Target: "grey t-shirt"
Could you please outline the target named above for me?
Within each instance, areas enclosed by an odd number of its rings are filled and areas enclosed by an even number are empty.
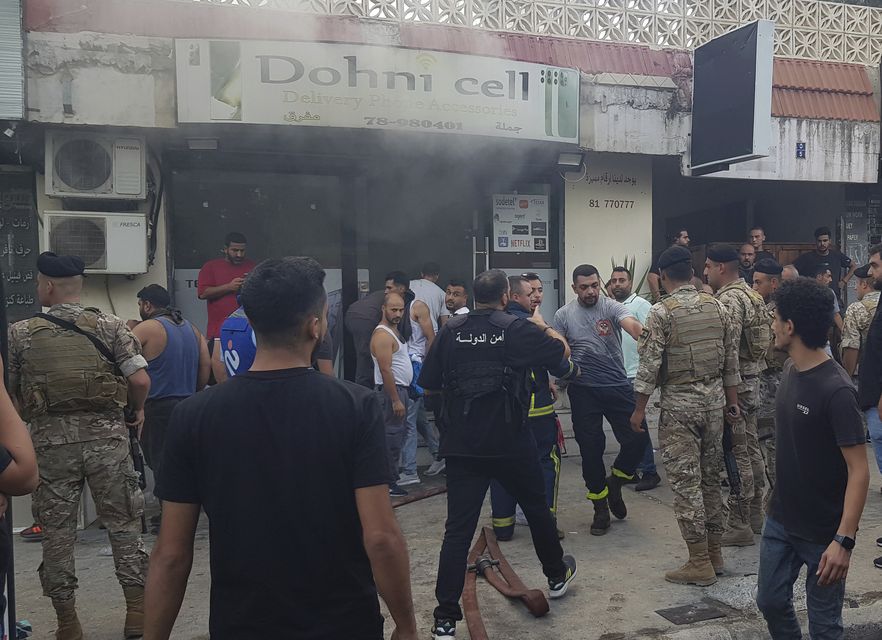
[[[555,312],[553,327],[566,338],[571,348],[571,357],[581,370],[581,374],[574,384],[601,387],[621,386],[629,384],[624,365],[621,341],[621,319],[635,316],[622,304],[609,298],[601,296],[593,307],[584,307],[576,299]]]

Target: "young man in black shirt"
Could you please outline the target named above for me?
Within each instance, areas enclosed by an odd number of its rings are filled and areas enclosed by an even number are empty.
[[[264,261],[249,274],[241,289],[241,302],[257,338],[257,352],[251,370],[182,402],[173,412],[164,451],[164,472],[155,493],[164,501],[160,534],[152,553],[146,595],[145,640],[168,640],[184,595],[193,557],[193,541],[201,506],[208,515],[212,580],[209,629],[212,640],[259,637],[322,640],[381,640],[384,636],[377,592],[383,597],[396,624],[395,640],[416,640],[406,544],[394,516],[388,496],[389,473],[381,409],[374,392],[316,372],[311,366],[313,352],[326,331],[327,304],[323,284],[325,273],[315,261],[306,257]],[[265,543],[253,541],[253,525],[270,513],[280,535]]]
[[[841,293],[853,275],[858,265],[852,261],[850,257],[843,254],[832,246],[831,231],[828,227],[818,227],[814,233],[816,247],[814,251],[808,252],[801,255],[794,261],[794,266],[800,274],[810,277],[818,272],[819,267],[826,266],[830,269],[832,280],[829,285],[836,295],[837,299],[841,299]]]
[[[776,348],[785,350],[789,356],[776,397],[777,479],[766,520],[761,544],[757,604],[764,616],[773,640],[790,640],[803,637],[792,603],[793,585],[803,564],[807,567],[806,587],[810,637],[819,640],[843,638],[842,607],[851,552],[867,494],[869,479],[865,435],[855,389],[845,371],[825,353],[826,336],[833,320],[833,292],[813,280],[801,278],[783,283],[774,296],[776,306],[773,326]]]

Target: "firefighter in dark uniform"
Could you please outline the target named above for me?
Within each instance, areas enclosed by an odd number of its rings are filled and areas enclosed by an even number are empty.
[[[567,379],[579,372],[569,359],[566,341],[538,316],[527,320],[503,312],[509,300],[509,284],[505,272],[493,270],[479,274],[473,285],[475,311],[448,321],[438,334],[425,360],[419,380],[432,404],[440,403],[441,427],[440,455],[447,461],[448,512],[436,586],[438,605],[434,612],[433,638],[454,638],[456,621],[463,619],[459,601],[463,590],[468,549],[477,526],[481,510],[491,480],[497,480],[520,504],[530,526],[534,546],[548,580],[551,599],[563,596],[576,572],[576,560],[563,554],[552,515],[547,506],[545,487],[533,437],[526,425],[531,387],[530,368],[546,368],[555,376]]]
[[[560,456],[558,448],[558,436],[553,394],[547,368],[532,368],[529,373],[531,386],[527,425],[535,440],[537,457],[542,470],[545,487],[547,505],[556,522],[558,489],[560,473]],[[511,540],[514,532],[516,511],[516,499],[503,489],[499,482],[494,480],[491,485],[492,526],[498,540]],[[521,276],[513,276],[509,278],[510,288],[510,300],[505,312],[520,318],[527,319],[535,312],[531,307],[532,288],[530,282]],[[563,539],[563,532],[558,529],[559,538]]]

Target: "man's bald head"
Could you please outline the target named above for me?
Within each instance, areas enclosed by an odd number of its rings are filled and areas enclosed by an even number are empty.
[[[71,303],[79,303],[81,297],[83,285],[83,276],[59,277],[50,277],[38,272],[37,277],[37,291],[39,300],[42,306],[46,307],[50,307],[56,304]]]
[[[397,326],[400,322],[404,315],[405,302],[403,296],[395,292],[389,292],[384,296],[383,313],[383,322],[390,326]]]

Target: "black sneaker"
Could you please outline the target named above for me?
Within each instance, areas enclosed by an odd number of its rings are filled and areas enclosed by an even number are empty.
[[[654,489],[660,484],[661,480],[660,476],[656,473],[645,473],[635,488],[635,491],[641,492]]]
[[[876,542],[877,546],[882,547],[882,537],[878,538],[877,538]]]
[[[432,629],[432,636],[433,640],[438,640],[448,638],[454,638],[456,633],[456,622],[451,619],[435,619]]]
[[[548,579],[549,589],[549,597],[552,599],[563,597],[567,592],[569,584],[576,575],[577,571],[575,559],[570,555],[563,556],[563,562],[566,567],[566,572],[560,579]]]
[[[873,562],[874,566],[877,568],[882,569],[882,557],[877,557]]]
[[[389,493],[390,497],[405,497],[409,495],[407,491],[400,487],[396,484],[391,484],[389,487]]]

